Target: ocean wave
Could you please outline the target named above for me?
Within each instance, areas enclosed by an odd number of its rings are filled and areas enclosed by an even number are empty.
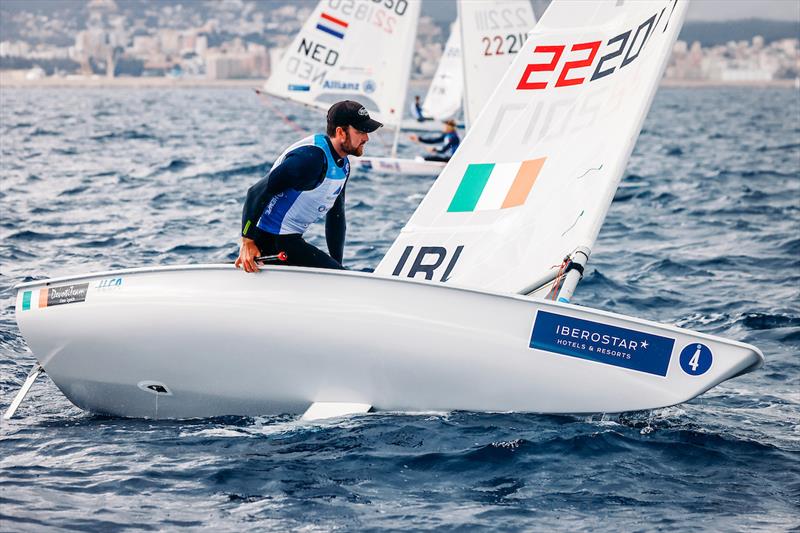
[[[110,132],[90,137],[91,140],[100,142],[104,142],[120,140],[122,141],[135,140],[157,140],[157,137],[149,133],[136,130],[122,130],[124,131]]]
[[[232,177],[241,176],[250,176],[252,175],[262,177],[270,170],[273,164],[272,162],[264,162],[251,165],[242,165],[219,171],[194,175],[186,178],[187,179],[193,179],[202,178],[212,180],[225,180]]]

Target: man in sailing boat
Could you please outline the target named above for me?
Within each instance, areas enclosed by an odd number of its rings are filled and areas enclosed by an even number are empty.
[[[361,156],[370,133],[382,127],[381,123],[370,118],[368,111],[359,103],[347,100],[333,104],[328,111],[326,134],[318,133],[292,144],[279,156],[267,176],[248,189],[244,205],[242,220],[242,237],[239,254],[234,265],[248,272],[258,272],[257,257],[285,253],[287,265],[341,269],[346,228],[344,207],[345,197],[344,191],[350,171],[348,155]],[[326,218],[326,240],[330,256],[304,240],[303,235],[310,224],[320,219],[324,214]]]
[[[416,142],[420,142],[426,144],[436,144],[443,143],[437,147],[428,147],[429,154],[423,157],[427,161],[438,161],[447,162],[454,154],[460,143],[460,139],[456,131],[456,122],[451,119],[444,121],[443,132],[437,135],[429,136],[424,136],[410,135],[409,139]]]
[[[419,122],[425,122],[423,121],[433,120],[432,118],[424,116],[421,100],[419,95],[415,95],[414,102],[412,107],[412,111],[416,120]]]

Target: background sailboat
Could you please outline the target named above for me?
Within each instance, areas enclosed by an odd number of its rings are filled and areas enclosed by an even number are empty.
[[[363,0],[355,2],[320,2],[293,41],[262,89],[268,94],[325,110],[336,101],[347,99],[357,100],[367,108],[372,116],[389,127],[397,127],[401,123],[420,9],[420,2],[396,2],[387,7],[383,4]]]
[[[468,129],[488,101],[518,52],[522,50],[528,34],[536,25],[536,18],[529,1],[501,0],[459,0],[457,5],[459,14],[463,60],[462,70],[464,79],[463,110],[465,124]]]
[[[373,117],[395,130],[389,157],[366,156],[352,159],[353,168],[365,170],[378,170],[411,174],[438,174],[443,165],[438,163],[397,158],[397,149],[411,68],[413,50],[421,3],[414,1],[385,4],[360,0],[355,2],[341,3],[320,2],[293,41],[263,88],[264,93],[326,110],[334,102],[346,99],[356,100],[364,105]]]
[[[536,18],[529,1],[499,0],[459,0],[458,5],[459,16],[451,28],[451,33],[423,105],[424,114],[436,120],[425,122],[403,120],[403,129],[416,129],[441,130],[440,120],[458,117],[462,110],[467,129],[484,106],[516,55],[522,48],[528,33],[536,25]],[[445,167],[444,163],[432,163],[417,167],[414,162],[392,161],[380,158],[373,161],[363,160],[363,165],[391,172],[437,175]]]
[[[423,113],[425,117],[430,117],[436,121],[442,121],[448,119],[457,119],[462,107],[463,89],[464,78],[463,73],[463,63],[460,24],[458,18],[450,27],[450,33],[435,73],[423,102]]]

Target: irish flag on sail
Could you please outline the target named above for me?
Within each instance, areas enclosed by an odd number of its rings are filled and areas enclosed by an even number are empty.
[[[546,158],[540,158],[521,162],[507,163],[491,163],[469,164],[449,205],[447,212],[464,212],[505,209],[520,206],[524,204],[541,170]]]

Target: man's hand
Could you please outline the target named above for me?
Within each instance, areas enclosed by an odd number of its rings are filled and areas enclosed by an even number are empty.
[[[412,134],[407,137],[410,139],[410,140],[415,142],[418,141],[418,136],[414,134]]]
[[[260,251],[253,240],[242,236],[239,255],[235,262],[235,268],[243,268],[247,272],[258,272],[259,270],[258,266],[255,261],[255,258],[261,255]]]

